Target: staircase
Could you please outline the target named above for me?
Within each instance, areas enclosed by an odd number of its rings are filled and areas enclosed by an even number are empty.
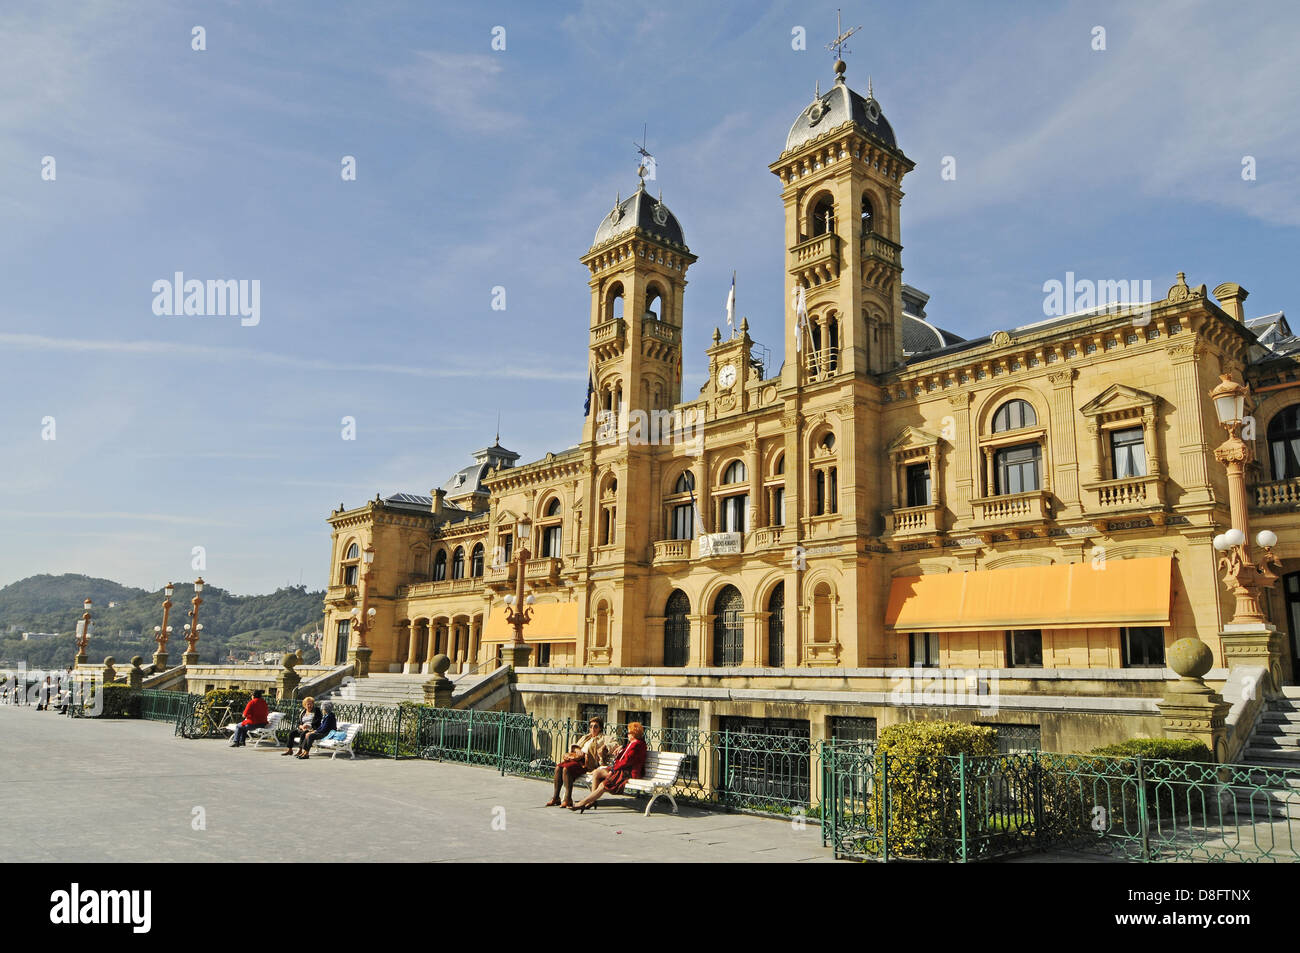
[[[1236,801],[1238,816],[1241,820],[1300,819],[1300,686],[1286,686],[1279,697],[1267,699],[1264,710],[1247,744],[1240,763],[1261,769],[1251,773],[1255,786],[1236,785],[1231,789]]]
[[[373,673],[365,678],[352,680],[322,695],[317,701],[329,700],[341,703],[359,703],[369,706],[395,707],[405,701],[425,704],[423,687],[433,676],[426,674]],[[457,675],[452,680],[454,684],[452,707],[464,707],[485,708],[498,701],[501,691],[509,693],[508,672],[499,670]],[[466,705],[464,701],[472,696],[473,700]]]

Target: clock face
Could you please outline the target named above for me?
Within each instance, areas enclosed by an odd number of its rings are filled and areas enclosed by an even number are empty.
[[[734,365],[729,363],[721,368],[718,374],[718,382],[719,386],[725,389],[732,387],[736,380],[736,369]]]

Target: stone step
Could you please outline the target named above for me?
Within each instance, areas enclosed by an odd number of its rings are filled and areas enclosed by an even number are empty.
[[[1274,747],[1273,748],[1257,746],[1253,738],[1250,746],[1245,753],[1247,763],[1281,767],[1289,767],[1300,768],[1300,749],[1285,750]]]
[[[1300,722],[1261,722],[1257,728],[1257,734],[1264,736],[1277,736],[1300,737]]]
[[[1271,736],[1258,733],[1250,740],[1250,748],[1256,750],[1283,751],[1300,751],[1300,737],[1283,735]]]
[[[1300,723],[1300,713],[1285,712],[1266,709],[1261,716],[1261,721],[1268,723]]]

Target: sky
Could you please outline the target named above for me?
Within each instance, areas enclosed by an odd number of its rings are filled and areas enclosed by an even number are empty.
[[[8,1],[0,9],[0,586],[36,573],[79,572],[149,588],[196,575],[239,594],[327,580],[330,510],[399,491],[427,494],[495,438],[530,461],[579,441],[586,384],[587,272],[579,262],[616,197],[633,192],[643,127],[661,191],[696,256],[686,293],[684,394],[705,383],[706,350],[736,271],[738,314],[748,317],[754,339],[776,350],[782,338],[784,252],[780,182],[768,171],[798,114],[831,82],[837,7],[828,3],[610,3],[59,2]],[[1300,7],[1290,2],[984,3],[914,1],[844,6],[849,86],[873,90],[915,170],[903,180],[904,280],[930,294],[929,318],[966,338],[1043,319],[1043,284],[1051,279],[1150,280],[1158,298],[1182,270],[1192,285],[1235,281],[1250,290],[1249,316],[1300,308],[1290,294],[1300,236],[1300,85],[1294,78]],[[158,313],[156,281],[188,278],[259,282],[257,317]]]

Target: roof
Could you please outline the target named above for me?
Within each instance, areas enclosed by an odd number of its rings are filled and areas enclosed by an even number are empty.
[[[473,455],[474,462],[458,471],[445,483],[443,488],[451,498],[462,497],[474,493],[487,493],[487,489],[481,483],[495,467],[508,468],[514,465],[521,454],[501,447],[498,440],[490,447],[475,451]]]
[[[945,330],[923,319],[904,312],[902,324],[902,343],[905,357],[941,350],[954,344],[964,343],[965,339],[951,332]]]
[[[657,200],[647,193],[643,181],[630,199],[617,201],[614,207],[605,217],[599,225],[592,244],[593,248],[622,235],[638,230],[642,233],[682,248],[686,249],[682,228],[675,217],[662,202],[662,193]]]
[[[832,88],[824,94],[819,93],[794,121],[787,138],[786,151],[799,147],[828,131],[849,122],[854,123],[866,134],[892,149],[897,149],[894,133],[870,90],[868,96],[864,97],[848,88],[840,71]]]
[[[1259,363],[1283,357],[1300,357],[1300,336],[1295,335],[1290,328],[1283,311],[1268,315],[1246,319],[1243,324],[1256,335],[1257,344],[1250,349],[1250,363]]]

